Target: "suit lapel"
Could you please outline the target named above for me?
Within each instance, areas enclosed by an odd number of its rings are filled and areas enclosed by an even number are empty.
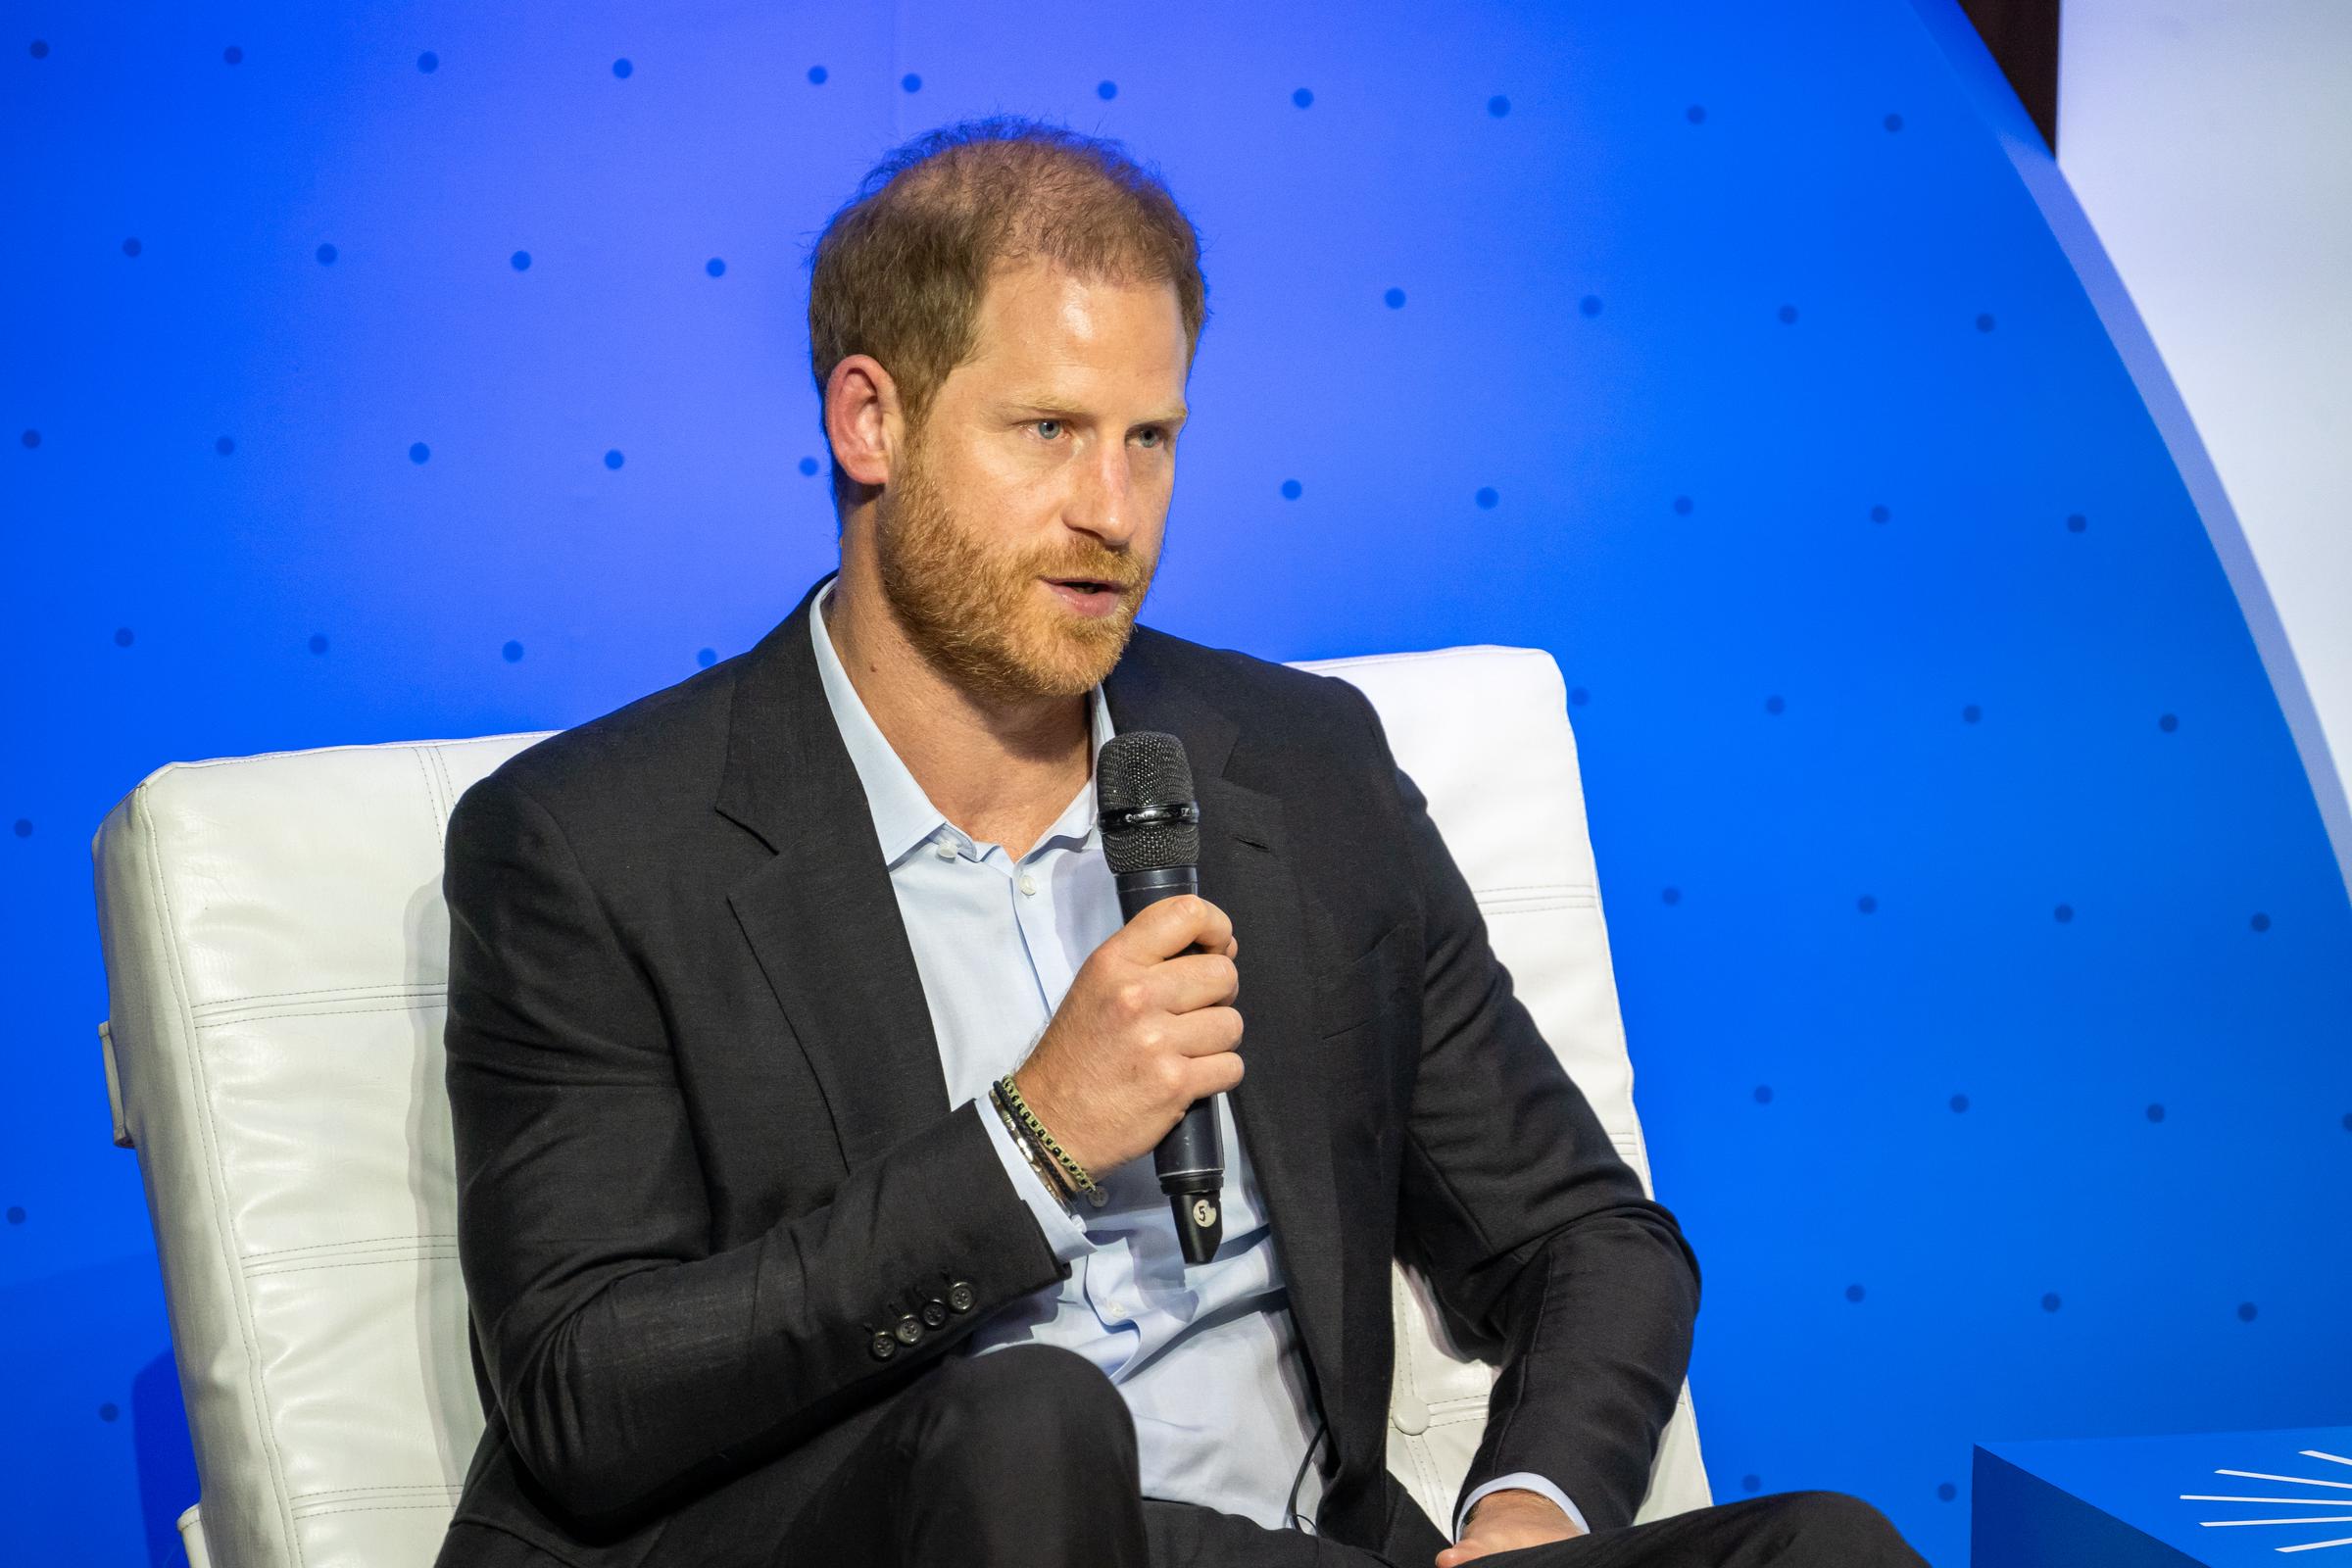
[[[776,856],[730,887],[727,899],[820,1085],[848,1165],[856,1167],[922,1129],[951,1108],[929,1009],[889,876],[874,840],[864,792],[825,699],[811,640],[810,611],[823,579],[751,652],[735,689],[718,809],[767,842]]]
[[[748,654],[733,695],[728,748],[715,808],[767,843],[775,858],[738,880],[727,899],[819,1083],[848,1165],[858,1166],[927,1126],[950,1107],[927,1003],[889,878],[870,832],[868,804],[823,694],[810,638],[810,608],[823,580]],[[1103,688],[1116,729],[1171,732],[1185,743],[1202,811],[1201,889],[1232,917],[1239,940],[1246,1079],[1233,1096],[1235,1115],[1264,1196],[1298,1325],[1328,1411],[1341,1393],[1342,1256],[1326,1075],[1313,1033],[1304,928],[1281,801],[1225,776],[1240,733],[1233,721],[1168,673],[1169,638],[1140,627]]]
[[[1342,1257],[1339,1202],[1331,1142],[1331,1090],[1313,1032],[1303,920],[1281,800],[1226,776],[1239,733],[1232,720],[1166,674],[1164,638],[1140,627],[1103,689],[1118,731],[1158,730],[1183,740],[1201,810],[1200,891],[1230,915],[1238,941],[1245,1077],[1231,1099],[1267,1207],[1294,1309],[1328,1412],[1336,1421],[1341,1383]]]

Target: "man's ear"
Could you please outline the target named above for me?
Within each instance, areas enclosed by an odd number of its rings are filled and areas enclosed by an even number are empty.
[[[904,426],[898,391],[891,373],[869,355],[849,355],[836,364],[828,377],[825,392],[824,423],[835,460],[852,480],[872,488],[888,483],[893,460]]]

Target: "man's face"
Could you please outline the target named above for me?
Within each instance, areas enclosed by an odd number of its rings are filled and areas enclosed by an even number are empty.
[[[917,650],[960,684],[997,702],[1079,695],[1102,681],[1123,652],[1156,564],[1174,477],[1174,438],[1185,417],[1186,344],[1174,286],[1085,281],[1037,264],[998,272],[979,309],[974,355],[943,381],[919,432],[911,430],[876,512],[876,548],[884,593]]]

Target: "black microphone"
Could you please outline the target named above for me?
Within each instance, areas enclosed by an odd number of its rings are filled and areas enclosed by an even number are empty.
[[[1180,739],[1170,734],[1141,731],[1117,734],[1101,748],[1097,769],[1097,799],[1105,859],[1115,875],[1123,917],[1130,920],[1142,909],[1163,899],[1199,892],[1200,816],[1188,760]],[[1197,1265],[1210,1260],[1222,1239],[1221,1190],[1225,1164],[1214,1095],[1196,1101],[1154,1150],[1154,1164],[1163,1193],[1168,1195],[1186,1260]]]

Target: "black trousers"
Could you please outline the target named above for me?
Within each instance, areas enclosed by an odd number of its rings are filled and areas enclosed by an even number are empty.
[[[1141,1497],[1133,1423],[1114,1386],[1084,1358],[1055,1347],[1018,1346],[942,1362],[911,1387],[820,1490],[784,1515],[758,1506],[758,1492],[731,1487],[729,1507],[687,1506],[662,1535],[641,1568],[809,1568],[847,1563],[869,1568],[1004,1565],[1024,1568],[1428,1568],[1446,1542],[1431,1527],[1424,1543],[1395,1558],[1200,1506]],[[1492,1557],[1497,1568],[1927,1568],[1883,1514],[1862,1499],[1831,1491],[1768,1494]]]

